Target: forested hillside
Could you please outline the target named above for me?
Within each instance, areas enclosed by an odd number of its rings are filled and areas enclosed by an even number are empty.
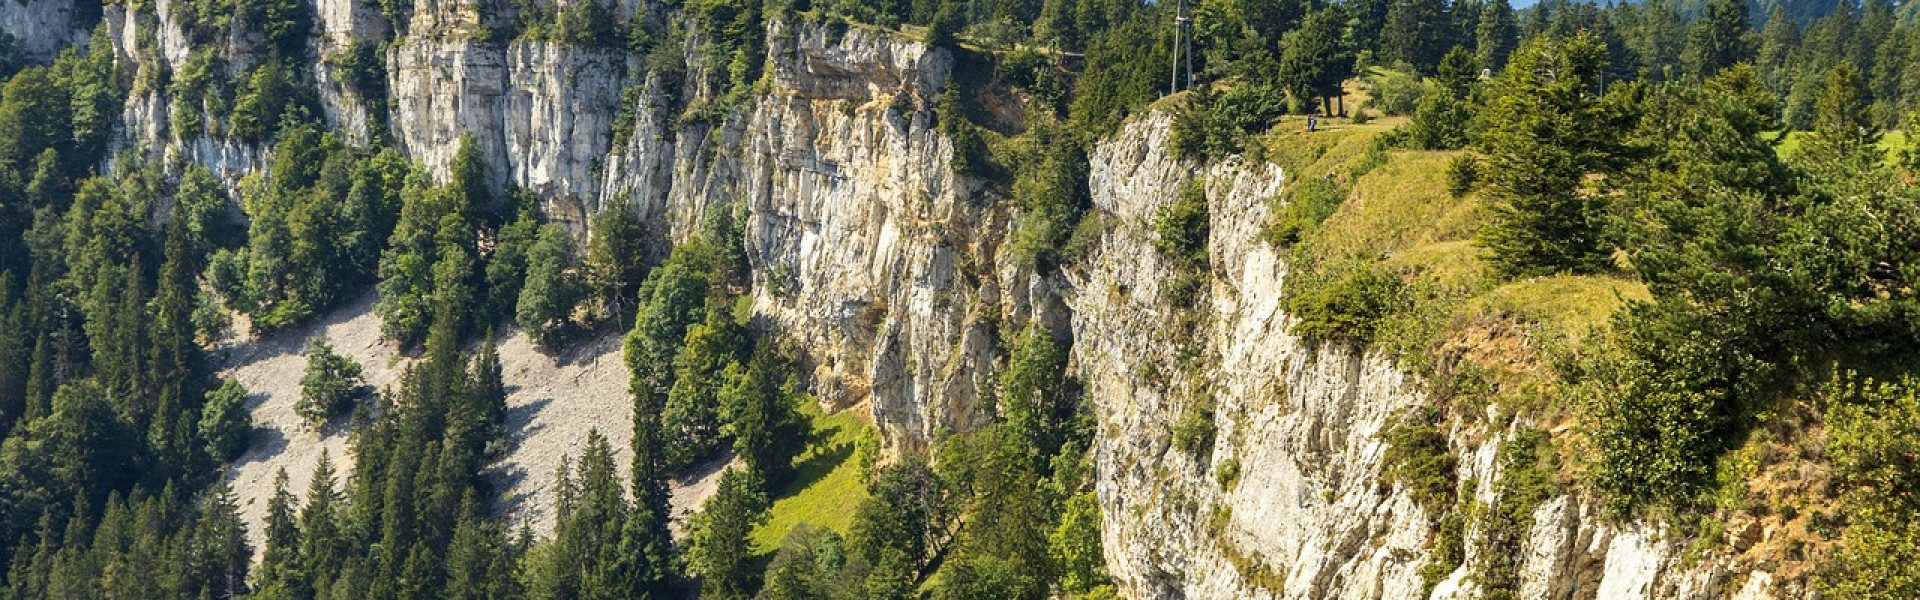
[[[1112,598],[1920,597],[1920,290],[1920,16],[1893,1],[1544,3],[1516,9],[1505,0],[888,0],[0,0],[0,586],[7,598]],[[329,325],[378,322],[378,351],[335,347]],[[618,339],[625,391],[579,382]],[[585,403],[625,417],[547,432],[557,413]],[[287,389],[250,391],[241,381],[285,380]]]

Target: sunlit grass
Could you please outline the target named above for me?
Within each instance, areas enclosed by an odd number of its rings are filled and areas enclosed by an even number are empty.
[[[812,420],[814,431],[807,448],[798,459],[794,478],[776,496],[767,522],[755,530],[751,540],[754,552],[765,554],[777,550],[786,536],[799,524],[806,523],[809,527],[846,533],[852,524],[854,508],[869,495],[859,469],[859,448],[862,438],[878,435],[872,427],[860,419],[858,410],[852,408],[825,415],[815,402],[803,402],[802,411]]]
[[[1790,132],[1776,147],[1776,151],[1781,158],[1789,159],[1795,156],[1808,132],[1800,131]],[[1884,133],[1878,146],[1887,152],[1890,159],[1901,149],[1906,147],[1906,136],[1904,132],[1897,130]],[[1762,135],[1770,139],[1779,133],[1769,132]]]

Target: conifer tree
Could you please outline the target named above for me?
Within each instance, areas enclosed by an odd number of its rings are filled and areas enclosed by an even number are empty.
[[[684,341],[673,361],[674,378],[664,405],[661,420],[667,443],[666,457],[669,468],[683,468],[711,455],[719,449],[722,403],[719,395],[726,367],[738,361],[747,341],[743,328],[735,321],[729,304],[717,303],[707,308],[704,323],[688,328]]]
[[[226,461],[236,459],[247,449],[252,426],[251,416],[246,407],[248,393],[243,386],[233,379],[222,380],[220,386],[206,396],[198,425],[200,440],[214,461]]]
[[[1750,59],[1753,53],[1753,33],[1750,28],[1747,2],[1743,0],[1710,0],[1702,14],[1689,27],[1686,45],[1682,59],[1688,74],[1697,79],[1703,79],[1725,68]]]
[[[526,278],[517,303],[516,319],[539,344],[552,346],[567,327],[578,298],[575,284],[569,273],[574,261],[572,241],[560,225],[551,223],[541,227],[527,254]]]
[[[1597,94],[1599,73],[1603,65],[1602,50],[1594,39],[1585,35],[1565,40],[1535,38],[1521,46],[1496,84],[1480,143],[1489,160],[1488,184],[1495,197],[1494,220],[1482,233],[1481,242],[1490,252],[1489,259],[1502,274],[1518,277],[1564,272],[1589,273],[1607,268],[1610,248],[1603,236],[1604,199],[1582,191],[1582,178],[1605,163],[1614,134],[1600,110]]]
[[[1446,50],[1453,45],[1445,0],[1392,0],[1378,43],[1378,57],[1387,62],[1402,62],[1421,73],[1430,73]]]
[[[1321,100],[1323,112],[1332,113],[1327,99],[1343,95],[1341,84],[1353,74],[1353,53],[1342,33],[1346,18],[1344,11],[1336,4],[1308,14],[1299,28],[1285,34],[1281,40],[1282,51],[1276,81],[1302,105],[1310,106],[1315,99]]]
[[[791,472],[793,460],[803,447],[811,425],[796,407],[797,398],[789,391],[787,366],[772,343],[762,343],[747,364],[733,363],[726,366],[721,378],[723,382],[717,394],[724,434],[732,438],[736,453],[742,457],[748,467],[760,473],[770,493],[785,483]]]
[[[644,230],[627,195],[617,193],[592,219],[589,235],[585,269],[587,285],[598,302],[610,313],[619,313],[629,303],[647,271]]]
[[[1507,0],[1491,0],[1482,6],[1474,32],[1474,55],[1479,69],[1496,72],[1503,68],[1517,41],[1517,28],[1514,12]]]
[[[1872,182],[1883,178],[1874,172],[1881,168],[1886,155],[1878,146],[1883,132],[1868,112],[1866,83],[1860,71],[1851,64],[1841,63],[1827,73],[1823,90],[1817,102],[1813,131],[1807,134],[1798,155],[1802,164],[1824,182],[1840,186]]]
[[[302,570],[308,575],[309,584],[320,590],[332,574],[336,573],[350,550],[338,523],[337,506],[342,499],[336,488],[335,472],[329,452],[323,449],[314,471],[299,518],[301,531],[299,552]]]
[[[768,500],[764,493],[765,483],[752,469],[729,468],[721,477],[717,491],[692,522],[687,558],[689,573],[700,577],[703,596],[725,600],[737,600],[751,597],[757,574],[751,568],[750,535],[754,527],[765,522]]]
[[[277,471],[274,482],[274,491],[268,502],[264,530],[265,543],[260,571],[260,588],[263,596],[288,598],[303,597],[306,589],[300,582],[299,549],[301,544],[292,493],[288,488],[288,477],[284,468]]]

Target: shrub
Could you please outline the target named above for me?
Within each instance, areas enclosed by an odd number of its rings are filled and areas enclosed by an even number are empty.
[[[1470,103],[1439,87],[1435,87],[1428,90],[1415,109],[1412,120],[1406,130],[1411,147],[1429,150],[1458,149],[1468,144],[1468,123],[1473,119],[1473,108]]]
[[[1239,481],[1241,474],[1241,466],[1238,460],[1234,458],[1224,459],[1218,466],[1215,475],[1216,483],[1224,490],[1231,490]]]
[[[1456,480],[1455,459],[1450,450],[1447,439],[1437,426],[1443,417],[1441,411],[1428,407],[1421,407],[1401,417],[1384,435],[1388,445],[1383,461],[1386,466],[1386,480],[1405,486],[1414,498],[1430,511],[1438,512],[1454,502]]]
[[[301,382],[301,396],[295,406],[296,413],[313,425],[319,425],[350,413],[365,393],[365,386],[361,378],[361,366],[349,358],[338,355],[324,339],[315,338],[305,352],[307,363]]]
[[[1518,598],[1519,571],[1525,556],[1522,545],[1533,523],[1533,512],[1555,489],[1551,476],[1551,452],[1545,452],[1546,436],[1538,430],[1520,430],[1499,445],[1498,452],[1499,482],[1495,485],[1497,501],[1481,515],[1482,521],[1477,530],[1481,537],[1481,551],[1476,555],[1475,578],[1485,592],[1485,598],[1504,600]]]
[[[1478,159],[1468,154],[1462,154],[1452,159],[1448,164],[1446,173],[1449,193],[1456,198],[1464,196],[1473,189],[1478,182],[1480,166]]]
[[[1241,85],[1228,90],[1216,98],[1202,94],[1176,115],[1172,143],[1181,155],[1207,160],[1221,158],[1238,152],[1245,146],[1248,136],[1266,132],[1288,111],[1287,94],[1279,88],[1268,85]]]
[[[1348,193],[1330,178],[1306,178],[1288,190],[1284,207],[1270,218],[1266,233],[1269,242],[1279,247],[1289,247],[1299,242],[1311,231],[1336,211]]]
[[[1401,71],[1391,71],[1383,74],[1370,76],[1365,79],[1373,91],[1373,97],[1368,101],[1367,106],[1378,109],[1388,115],[1404,115],[1412,113],[1417,107],[1427,87],[1417,76]]]
[[[1398,275],[1371,261],[1351,260],[1329,267],[1323,272],[1310,268],[1299,269],[1285,291],[1283,300],[1286,310],[1296,319],[1291,331],[1311,342],[1342,340],[1360,344],[1371,343],[1383,319],[1406,305],[1405,285]]]
[[[1429,563],[1421,568],[1419,572],[1423,583],[1423,596],[1431,594],[1432,590],[1462,564],[1465,558],[1465,519],[1462,509],[1456,508],[1446,512],[1439,520],[1432,552]]]
[[[1827,454],[1831,458],[1844,493],[1843,512],[1851,516],[1832,570],[1820,579],[1822,591],[1836,598],[1876,598],[1915,597],[1920,591],[1920,528],[1910,516],[1920,511],[1920,445],[1920,383],[1908,378],[1893,382],[1862,381],[1850,376],[1837,378],[1826,387],[1829,399]]]
[[[1215,421],[1215,402],[1212,396],[1203,396],[1188,404],[1173,427],[1173,442],[1176,448],[1193,456],[1197,462],[1205,463],[1210,455],[1215,444],[1217,429]]]
[[[1162,254],[1189,266],[1204,266],[1208,259],[1208,244],[1210,233],[1210,215],[1205,192],[1205,178],[1195,178],[1188,181],[1181,189],[1174,203],[1162,210],[1156,219],[1155,228],[1157,236],[1154,245]]]

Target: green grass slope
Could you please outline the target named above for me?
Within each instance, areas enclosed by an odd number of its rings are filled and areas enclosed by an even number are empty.
[[[768,521],[754,531],[751,541],[754,553],[770,554],[778,549],[785,537],[802,522],[815,529],[826,529],[845,534],[852,523],[855,509],[868,495],[861,467],[861,446],[871,446],[877,435],[875,428],[861,420],[857,407],[827,414],[814,402],[805,402],[801,410],[812,420],[813,433],[806,448],[797,460],[795,477],[775,497]]]

